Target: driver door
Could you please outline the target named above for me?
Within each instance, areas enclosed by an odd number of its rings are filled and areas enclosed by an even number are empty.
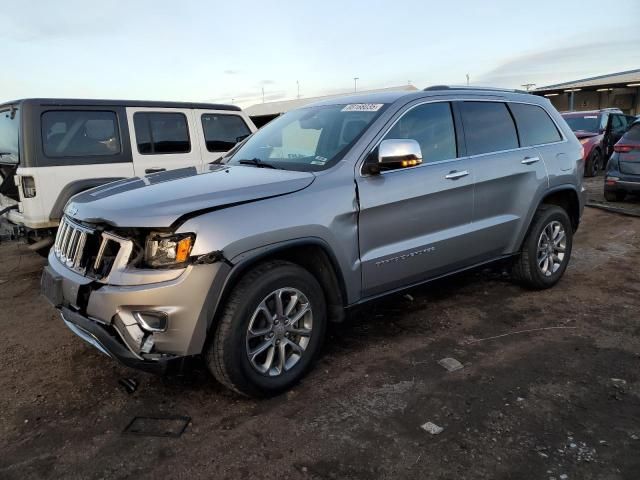
[[[404,113],[382,139],[413,139],[419,142],[424,162],[419,166],[384,171],[377,175],[357,175],[360,207],[359,218],[359,241],[363,290],[363,296],[367,297],[424,280],[468,264],[468,249],[469,227],[473,218],[473,175],[468,158],[459,158],[452,110],[449,102],[435,102],[415,106]]]

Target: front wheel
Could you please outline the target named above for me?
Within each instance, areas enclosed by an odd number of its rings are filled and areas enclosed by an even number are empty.
[[[268,261],[246,273],[234,288],[225,305],[205,354],[208,367],[219,382],[243,395],[258,397],[275,395],[291,387],[304,375],[319,353],[326,327],[326,307],[323,291],[315,278],[308,271],[297,265],[286,261]]]
[[[558,206],[548,205],[542,205],[535,214],[532,223],[523,243],[520,253],[514,262],[512,272],[515,279],[524,286],[533,289],[544,289],[552,287],[559,281],[567,267],[570,258],[572,247],[573,229],[567,212]]]

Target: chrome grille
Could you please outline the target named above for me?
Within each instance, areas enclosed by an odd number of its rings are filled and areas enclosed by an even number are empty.
[[[85,247],[88,237],[94,233],[91,229],[81,226],[70,221],[66,217],[61,220],[54,244],[54,253],[57,258],[69,268],[79,273],[84,274],[86,268],[83,264],[84,252]]]
[[[60,223],[54,244],[54,255],[65,265],[72,270],[84,276],[91,277],[102,283],[108,283],[112,280],[118,281],[118,274],[125,270],[131,256],[133,248],[133,241],[109,232],[98,231],[76,223],[65,216]]]

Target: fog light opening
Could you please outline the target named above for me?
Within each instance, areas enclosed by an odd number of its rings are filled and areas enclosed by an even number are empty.
[[[158,311],[135,311],[133,315],[140,327],[149,332],[163,332],[167,330],[168,322],[168,315],[166,312]]]

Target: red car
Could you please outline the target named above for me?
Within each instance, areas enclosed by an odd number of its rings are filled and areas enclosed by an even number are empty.
[[[616,143],[635,119],[635,117],[625,115],[622,111],[616,108],[598,110],[562,113],[563,117],[583,146],[584,150],[585,177],[591,177],[597,175],[599,171],[604,169]]]

